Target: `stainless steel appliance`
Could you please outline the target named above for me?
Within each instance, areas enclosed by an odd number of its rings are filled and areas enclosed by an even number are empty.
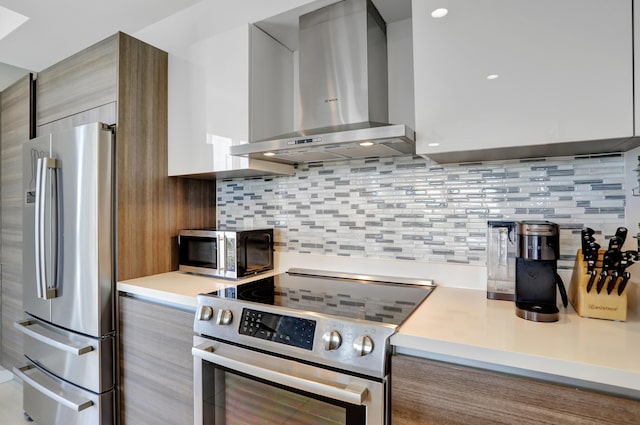
[[[346,274],[291,268],[288,272],[209,294],[199,295],[194,327],[194,345],[192,351],[194,357],[195,425],[267,424],[313,424],[390,425],[390,337],[401,323],[422,303],[435,287],[432,281]]]
[[[179,251],[179,270],[182,271],[233,279],[253,275],[273,269],[273,229],[236,229],[218,230],[209,228],[207,229],[197,229],[181,230],[178,237]]]
[[[415,132],[405,124],[389,124],[388,109],[387,43],[386,24],[371,0],[344,0],[300,16],[299,21],[298,43],[300,100],[299,131],[294,133],[279,135],[269,139],[231,147],[230,154],[245,156],[256,159],[286,163],[299,163],[371,157],[379,157],[415,154]],[[281,21],[274,17],[273,27],[282,27]]]
[[[515,263],[517,242],[516,235],[516,223],[512,221],[488,221],[487,250],[487,298],[491,299],[508,300],[512,301],[515,300]]]
[[[516,302],[515,307],[517,316],[527,320],[546,322],[559,321],[559,312],[556,299],[556,287],[560,292],[564,306],[568,304],[567,296],[564,284],[557,272],[557,261],[559,257],[559,229],[557,224],[546,221],[524,221],[518,223],[517,233],[518,237],[518,252],[516,260],[516,285],[515,290]]]
[[[115,226],[114,203],[114,134],[112,129],[98,122],[30,140],[23,144],[24,231],[23,268],[25,320],[14,325],[24,334],[25,366],[13,370],[23,381],[23,406],[25,413],[40,425],[115,424],[115,324],[114,305],[115,273],[114,232]]]

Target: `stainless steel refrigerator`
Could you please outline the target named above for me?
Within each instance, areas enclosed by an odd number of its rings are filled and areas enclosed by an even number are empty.
[[[24,334],[25,366],[13,370],[23,381],[23,406],[25,413],[39,425],[115,424],[115,346],[115,193],[114,134],[111,128],[100,123],[94,123],[29,140],[23,144],[23,186],[24,190],[23,223],[23,299],[26,319],[14,325]]]

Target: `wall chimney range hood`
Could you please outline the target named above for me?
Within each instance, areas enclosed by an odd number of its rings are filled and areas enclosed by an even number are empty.
[[[388,94],[386,24],[370,0],[344,0],[303,15],[299,17],[298,50],[300,101],[299,126],[302,130],[259,141],[232,147],[231,154],[257,159],[291,164],[371,157],[382,157],[415,154],[415,132],[405,124],[388,124]]]

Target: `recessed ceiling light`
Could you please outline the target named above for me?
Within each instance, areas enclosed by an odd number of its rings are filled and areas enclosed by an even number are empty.
[[[441,18],[447,15],[448,14],[448,10],[445,8],[440,8],[436,9],[431,12],[431,16],[434,18]]]
[[[491,80],[497,79],[500,76],[497,74],[491,74],[487,76],[486,79]]]
[[[270,157],[272,156],[275,156],[275,153],[273,152],[267,152],[262,155]]]
[[[360,146],[366,147],[371,146],[374,144],[371,142],[362,142],[361,141]]]
[[[0,39],[5,37],[19,27],[30,18],[7,8],[0,6]]]
[[[428,143],[428,146],[431,147],[436,147],[440,145],[440,143],[434,142],[430,143]]]

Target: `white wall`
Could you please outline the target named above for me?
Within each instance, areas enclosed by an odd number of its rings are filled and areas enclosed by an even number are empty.
[[[9,86],[25,75],[31,71],[25,69],[2,63],[0,63],[0,91],[2,91]]]
[[[639,226],[640,220],[640,196],[634,196],[633,193],[635,188],[635,193],[640,194],[640,176],[635,169],[640,169],[640,165],[638,159],[640,155],[640,148],[635,149],[625,153],[626,197],[625,217],[626,225],[629,231],[627,242],[625,244],[624,249],[629,250],[634,250],[638,249],[637,239],[631,237],[632,235],[636,236],[640,230]]]
[[[244,0],[229,1],[221,0],[203,0],[193,6],[171,16],[137,32],[133,36],[151,44],[166,51],[171,55],[182,56],[187,53],[189,46],[200,41],[244,24],[255,22],[295,8],[308,8],[313,9],[334,2],[335,0]],[[220,11],[224,11],[223,15]]]

